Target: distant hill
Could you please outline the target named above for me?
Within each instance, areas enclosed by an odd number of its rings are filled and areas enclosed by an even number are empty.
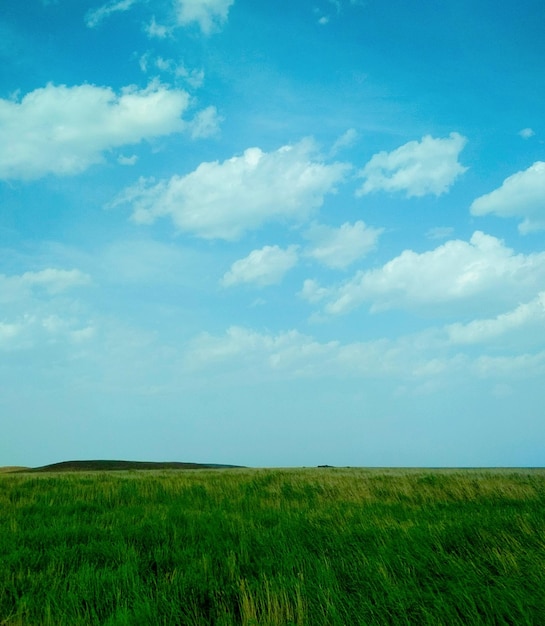
[[[218,469],[239,468],[243,466],[230,465],[175,462],[158,462],[136,461],[104,460],[83,460],[81,461],[65,461],[35,468],[26,468],[22,471],[33,472],[63,472],[86,471],[150,470],[177,470],[200,469]]]

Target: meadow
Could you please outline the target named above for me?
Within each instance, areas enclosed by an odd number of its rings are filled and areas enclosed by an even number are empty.
[[[229,626],[234,625],[348,626],[365,625],[537,625],[545,623],[545,470],[412,470],[316,468],[312,469],[243,469],[42,473],[8,473],[0,475],[0,624],[4,626],[153,625]]]

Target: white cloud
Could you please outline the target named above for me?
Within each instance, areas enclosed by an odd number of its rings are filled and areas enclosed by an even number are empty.
[[[338,342],[321,343],[294,330],[284,331],[275,335],[270,333],[260,333],[244,327],[232,326],[226,332],[224,336],[214,336],[204,332],[192,341],[187,354],[187,364],[190,369],[200,369],[223,363],[227,361],[236,362],[238,366],[264,365],[268,370],[289,371],[291,375],[306,375],[320,372],[325,361],[334,356],[338,349]]]
[[[332,146],[330,154],[333,155],[337,154],[341,150],[351,146],[355,143],[358,138],[358,133],[354,128],[350,128],[338,138]]]
[[[138,184],[125,190],[110,206],[126,203],[132,204],[134,220],[139,223],[152,223],[159,217],[170,216],[177,228],[204,238],[236,239],[249,230],[258,228],[267,221],[302,220],[322,205],[325,194],[335,192],[335,185],[342,180],[349,166],[341,163],[325,164],[318,159],[313,143],[309,140],[303,140],[297,144],[283,147],[267,154],[258,148],[249,148],[240,156],[236,156],[223,162],[203,162],[192,172],[184,176],[176,176],[158,183],[141,179]]]
[[[538,296],[529,302],[517,306],[514,310],[499,315],[494,318],[475,320],[467,324],[456,323],[446,326],[446,331],[451,344],[467,344],[486,343],[509,332],[524,328],[527,332],[530,325],[537,323],[544,327],[545,323],[545,291],[541,291]],[[543,331],[539,334],[543,337]]]
[[[0,145],[11,147],[0,152],[0,179],[33,179],[49,174],[68,175],[76,174],[103,159],[103,153],[110,149],[182,131],[187,127],[181,117],[189,104],[189,96],[186,92],[169,88],[154,82],[145,89],[138,90],[134,87],[127,87],[118,95],[110,88],[85,84],[73,87],[48,85],[29,93],[21,100],[0,100]]]
[[[433,227],[426,232],[426,237],[433,240],[444,239],[448,238],[452,235],[454,231],[454,227]]]
[[[296,265],[298,260],[297,247],[293,245],[284,250],[276,246],[266,246],[260,249],[252,251],[248,256],[233,263],[230,269],[223,277],[222,284],[227,287],[243,283],[253,283],[259,286],[266,286],[280,283],[286,272]]]
[[[5,350],[14,347],[23,329],[23,325],[20,323],[10,323],[0,322],[0,348]]]
[[[396,340],[380,340],[342,344],[338,341],[320,342],[295,330],[272,333],[263,333],[244,327],[232,326],[221,336],[202,333],[189,344],[186,354],[186,368],[193,371],[202,369],[230,373],[245,371],[246,379],[260,376],[269,380],[272,374],[290,378],[296,377],[329,378],[334,377],[372,379],[387,377],[399,385],[404,381],[413,387],[425,391],[427,383],[432,385],[428,389],[433,391],[453,383],[455,379],[480,377],[492,379],[520,375],[525,377],[542,374],[545,368],[545,351],[495,355],[480,354],[476,356],[461,352],[437,352],[430,347],[425,338],[419,335],[402,337]]]
[[[171,34],[171,29],[164,25],[158,24],[156,21],[155,16],[152,16],[151,22],[145,27],[145,31],[149,38],[154,38],[163,39]]]
[[[320,287],[319,283],[315,280],[311,279],[306,279],[303,284],[303,288],[299,294],[302,298],[309,302],[314,304],[318,302],[322,301],[327,298],[330,294],[330,290],[324,287]]]
[[[503,217],[517,217],[524,218],[519,227],[519,231],[524,234],[534,231],[545,229],[545,162],[537,161],[526,170],[517,172],[505,179],[499,188],[474,200],[470,208],[472,215],[481,216],[489,214],[493,214]]]
[[[321,294],[321,299],[326,299],[324,288],[327,292],[326,312],[332,314],[344,313],[366,302],[370,302],[372,311],[399,308],[433,310],[439,307],[450,313],[459,302],[467,313],[471,304],[479,310],[497,305],[514,303],[526,299],[536,293],[545,280],[545,253],[524,255],[515,253],[500,240],[478,231],[476,231],[469,242],[458,240],[449,241],[433,250],[419,254],[411,250],[407,250],[380,268],[357,272],[354,277],[338,286],[326,288],[315,285],[312,292]]]
[[[45,289],[48,293],[55,294],[60,293],[74,287],[84,285],[90,283],[90,277],[79,270],[75,269],[71,270],[62,270],[49,268],[36,272],[26,272],[21,275],[19,279],[22,285],[32,287],[39,287]]]
[[[375,154],[359,174],[366,181],[358,191],[358,195],[363,195],[380,190],[391,192],[404,191],[408,197],[430,194],[439,195],[446,192],[458,177],[467,169],[458,162],[459,154],[467,142],[466,138],[453,131],[448,138],[436,139],[428,135],[422,138],[420,142],[412,141],[389,153],[385,151]]]
[[[35,272],[26,272],[20,275],[12,276],[7,276],[0,273],[0,302],[8,302],[18,300],[24,297],[33,290],[40,289],[51,295],[55,295],[76,287],[89,284],[91,280],[90,276],[76,269],[66,270],[48,268],[43,270]]]
[[[9,276],[0,273],[0,350],[15,350],[28,349],[40,342],[50,343],[59,340],[72,342],[76,337],[72,333],[77,332],[78,341],[84,341],[86,334],[80,332],[89,326],[89,321],[80,319],[80,309],[71,297],[67,297],[66,292],[79,287],[87,285],[91,282],[91,277],[77,269],[67,270],[48,268],[40,271],[29,271],[22,274]]]
[[[369,227],[362,221],[358,221],[353,224],[346,222],[338,228],[333,228],[323,225],[315,224],[310,227],[305,236],[313,243],[306,251],[306,255],[331,268],[340,269],[345,268],[368,253],[375,248],[379,237],[383,230]]]
[[[30,349],[39,344],[49,344],[63,342],[71,344],[82,344],[92,339],[96,330],[92,324],[86,325],[79,320],[71,318],[64,318],[54,314],[24,314],[16,322],[0,322],[0,351],[10,351]]]
[[[521,376],[525,378],[532,376],[543,376],[545,373],[545,351],[535,353],[526,353],[518,355],[493,356],[485,355],[477,358],[472,365],[472,369],[477,376],[484,378],[506,378],[510,380],[517,376]]]
[[[221,29],[227,21],[230,7],[234,4],[234,0],[177,0],[177,21],[182,26],[186,26],[193,23],[197,23],[204,34],[208,35]]]
[[[525,128],[521,130],[520,130],[518,134],[523,138],[526,139],[530,138],[535,135],[535,132],[530,128]]]
[[[162,57],[158,57],[153,60],[153,66],[161,72],[172,75],[176,78],[181,79],[192,88],[196,89],[202,86],[204,81],[204,71],[201,69],[187,69],[183,62],[177,62],[172,59],[166,59]],[[150,68],[150,61],[152,61],[149,51],[140,58],[140,67],[143,72],[147,73]]]
[[[220,129],[220,125],[224,118],[219,115],[215,106],[210,106],[200,111],[189,124],[190,131],[192,139],[197,139],[210,137],[218,134]]]
[[[123,12],[129,10],[138,0],[112,0],[112,1],[96,9],[88,11],[85,17],[86,25],[90,28],[94,28],[104,19],[113,13],[118,12]]]
[[[123,155],[119,155],[117,160],[119,164],[127,166],[130,166],[135,165],[138,160],[138,156],[134,154],[129,157],[127,157]]]

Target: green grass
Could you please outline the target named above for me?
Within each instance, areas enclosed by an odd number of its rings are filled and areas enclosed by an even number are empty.
[[[4,474],[0,476],[0,624],[5,625],[222,625],[271,625],[348,626],[379,624],[452,625],[539,625],[545,622],[545,472],[539,470],[499,471],[459,470],[455,471],[326,469],[290,470],[238,470],[37,474]]]

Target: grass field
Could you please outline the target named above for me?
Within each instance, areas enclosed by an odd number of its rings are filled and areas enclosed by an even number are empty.
[[[82,625],[271,625],[348,626],[379,624],[451,625],[545,625],[545,470],[378,470],[328,469],[267,470],[236,469],[169,471],[128,471],[89,473],[4,473],[0,475],[0,625]]]

